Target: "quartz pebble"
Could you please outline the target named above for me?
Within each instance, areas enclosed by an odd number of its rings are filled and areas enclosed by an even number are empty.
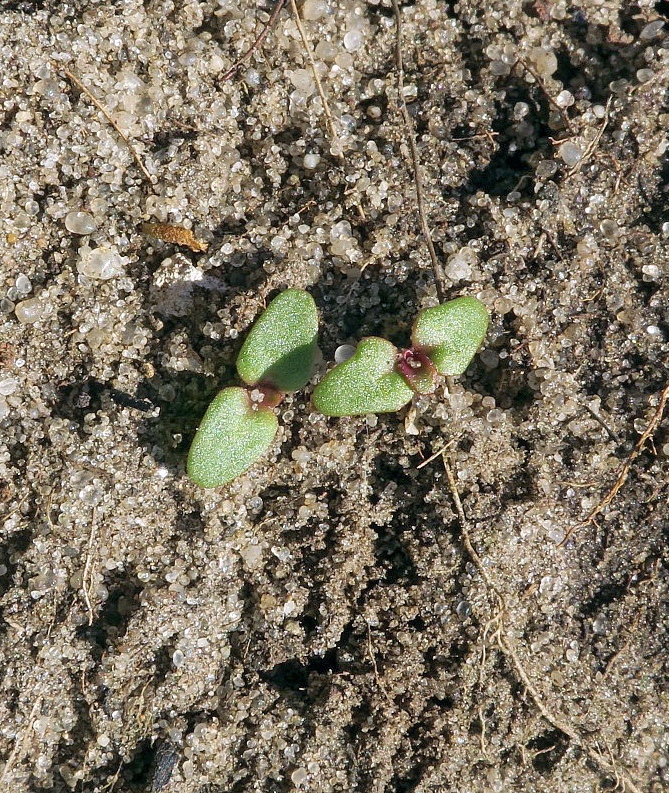
[[[345,34],[343,42],[347,51],[352,52],[359,50],[363,43],[364,36],[361,30],[352,30]]]
[[[13,394],[17,390],[19,383],[15,378],[10,377],[6,378],[0,379],[0,396],[7,396]]]
[[[296,785],[300,785],[305,782],[308,777],[308,774],[305,768],[301,767],[295,770],[291,775],[291,781]]]
[[[658,19],[649,23],[643,27],[639,35],[640,40],[645,41],[649,40],[657,36],[662,30],[664,26],[664,20]]]
[[[553,50],[541,47],[537,47],[532,50],[530,54],[530,58],[541,75],[545,76],[552,76],[558,67],[557,58]]]
[[[325,14],[327,13],[328,5],[324,0],[305,0],[302,10],[303,16],[305,20],[309,20],[311,21],[319,19]]]
[[[45,303],[38,298],[33,298],[21,302],[16,305],[15,310],[16,317],[19,322],[23,324],[31,324],[37,322],[43,317],[46,308]]]
[[[559,148],[559,153],[564,163],[568,166],[572,167],[579,163],[583,156],[583,149],[578,145],[571,142],[564,142]]]
[[[97,225],[92,215],[86,212],[80,211],[74,211],[67,214],[65,218],[65,225],[67,230],[73,234],[84,235],[90,235],[96,231]]]
[[[80,274],[92,279],[103,280],[109,280],[122,274],[124,265],[127,261],[127,257],[123,257],[113,248],[105,246],[91,250],[90,248],[83,248],[80,252],[81,256],[76,268]]]
[[[32,285],[30,280],[26,275],[20,274],[16,279],[15,284],[17,292],[22,295],[27,295],[32,289]]]
[[[307,69],[297,69],[290,72],[290,81],[299,92],[305,96],[308,96],[314,92],[315,88],[315,82],[311,70]]]
[[[338,346],[334,354],[334,359],[337,364],[341,363],[352,358],[356,351],[356,347],[348,344]]]

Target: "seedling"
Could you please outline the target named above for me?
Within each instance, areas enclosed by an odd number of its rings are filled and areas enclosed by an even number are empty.
[[[426,394],[435,390],[438,375],[458,375],[465,371],[485,336],[488,325],[488,313],[483,303],[473,297],[460,297],[441,305],[421,311],[414,324],[411,338],[412,347],[401,351],[385,339],[372,337],[362,339],[353,357],[335,366],[316,387],[313,397],[313,404],[318,411],[329,416],[349,416],[373,413],[395,412],[409,402],[414,393]]]
[[[237,357],[237,372],[246,386],[225,387],[210,404],[195,435],[188,454],[187,471],[192,481],[204,488],[218,487],[231,481],[249,468],[268,450],[276,435],[279,424],[273,410],[287,393],[298,390],[306,385],[312,373],[317,346],[318,316],[313,298],[304,290],[288,289],[275,298],[252,327]]]

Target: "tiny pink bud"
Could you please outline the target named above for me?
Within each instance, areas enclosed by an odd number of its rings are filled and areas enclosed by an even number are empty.
[[[400,352],[395,365],[395,370],[402,375],[409,386],[418,393],[425,394],[433,392],[436,386],[437,370],[425,352],[410,348]]]

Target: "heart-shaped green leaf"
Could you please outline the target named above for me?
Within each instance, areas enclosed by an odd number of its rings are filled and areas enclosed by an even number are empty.
[[[394,371],[398,350],[389,342],[382,338],[370,337],[361,340],[353,357],[334,367],[317,386],[313,395],[313,404],[318,411],[329,416],[348,416],[375,413],[395,412],[412,399],[413,392],[401,375]]]
[[[278,428],[277,418],[270,409],[255,406],[247,390],[239,387],[230,387],[222,390],[210,404],[202,420],[189,450],[187,465],[188,476],[197,484],[205,488],[219,487],[231,481],[246,470],[263,455],[274,439]]]
[[[489,319],[486,307],[480,300],[472,297],[459,297],[444,304],[421,311],[415,322],[412,335],[412,342],[415,350],[426,353],[434,364],[438,372],[443,375],[458,375],[465,371],[475,354],[486,334]]]
[[[282,392],[291,392],[303,388],[311,377],[317,346],[318,317],[313,297],[303,290],[289,289],[276,296],[252,327],[247,336],[237,359],[237,368],[241,379],[249,385],[268,384]]]

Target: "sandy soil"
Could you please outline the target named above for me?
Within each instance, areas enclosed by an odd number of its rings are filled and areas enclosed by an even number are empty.
[[[425,213],[444,272],[445,295],[477,294],[492,311],[489,338],[466,374],[396,415],[327,420],[310,409],[310,387],[280,406],[281,433],[267,458],[221,491],[201,491],[183,475],[187,445],[210,398],[234,377],[233,363],[245,331],[277,290],[296,285],[312,292],[321,315],[322,375],[337,346],[376,333],[402,344],[417,310],[437,300],[435,279],[420,223],[407,126],[398,91],[395,14],[387,1],[307,0],[299,10],[327,104],[327,113],[290,3],[260,48],[229,78],[226,72],[259,34],[270,13],[250,0],[123,0],[119,2],[4,0],[0,4],[0,527],[0,791],[244,793],[251,791],[428,792],[666,790],[669,786],[669,495],[667,146],[669,66],[665,2],[416,0],[400,7],[404,92],[423,176]],[[203,253],[143,233],[144,221],[188,228],[210,247]]]

